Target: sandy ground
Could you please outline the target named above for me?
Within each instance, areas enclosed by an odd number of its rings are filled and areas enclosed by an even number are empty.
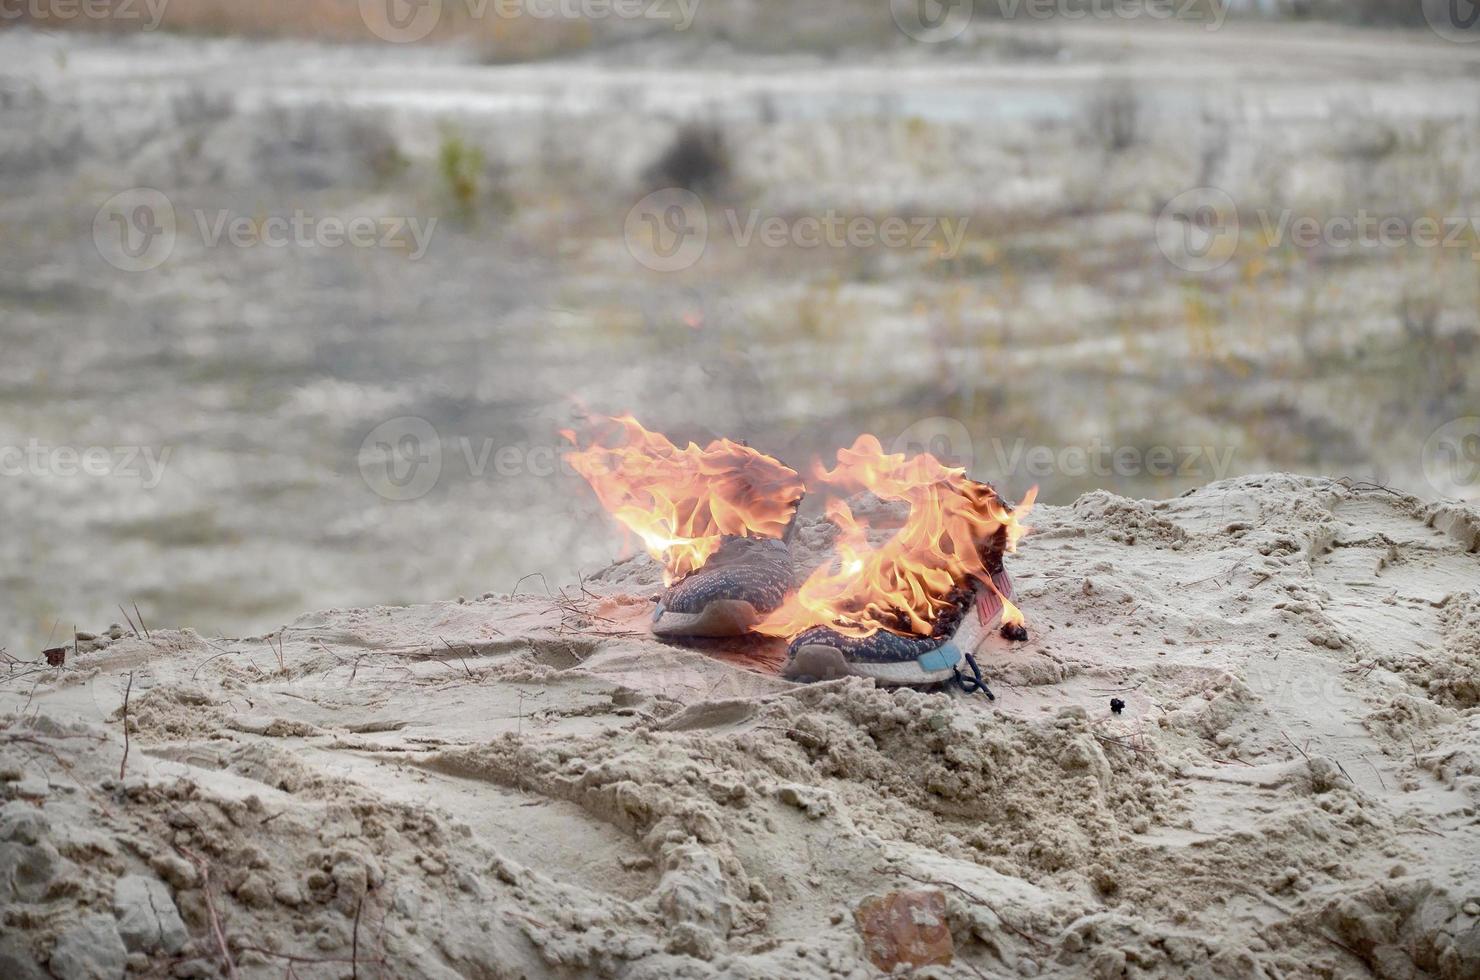
[[[1034,513],[1035,530],[1013,563],[1033,637],[984,653],[997,699],[879,689],[856,680],[800,687],[775,677],[776,644],[696,650],[659,643],[644,631],[658,574],[645,557],[622,562],[564,589],[535,580],[507,593],[411,607],[334,610],[304,616],[273,637],[207,639],[187,629],[85,643],[62,670],[17,664],[0,687],[0,907],[0,973],[7,977],[162,976],[466,976],[874,976],[853,912],[869,898],[906,888],[940,893],[954,958],[918,976],[1477,976],[1480,960],[1480,511],[1302,477],[1274,475],[1227,480],[1169,501],[1137,501],[1101,492]],[[799,557],[813,563],[826,555],[831,527],[819,520],[802,527]]]

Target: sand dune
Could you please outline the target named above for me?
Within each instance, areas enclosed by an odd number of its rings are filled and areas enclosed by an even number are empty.
[[[185,629],[95,643],[60,670],[16,667],[0,689],[0,777],[6,802],[0,813],[0,974],[113,977],[126,965],[152,976],[337,976],[874,976],[854,913],[868,898],[906,889],[940,893],[954,958],[922,976],[1476,976],[1480,971],[1480,511],[1302,477],[1272,475],[1220,482],[1171,501],[1136,501],[1101,492],[1034,513],[1035,530],[1013,562],[1033,638],[984,655],[998,699],[878,689],[856,680],[798,687],[774,676],[778,645],[690,649],[658,643],[644,630],[658,571],[644,558],[618,563],[580,584],[405,608],[334,610],[305,616],[270,638],[207,639]],[[822,560],[831,528],[819,520],[801,529],[803,558]]]

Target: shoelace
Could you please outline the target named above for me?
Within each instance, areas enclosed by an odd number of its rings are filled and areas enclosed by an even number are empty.
[[[968,695],[980,692],[985,694],[988,700],[995,701],[995,696],[985,681],[978,664],[973,654],[967,652],[964,657],[972,673],[971,677],[964,677],[958,667],[954,672],[954,681],[960,689]]]

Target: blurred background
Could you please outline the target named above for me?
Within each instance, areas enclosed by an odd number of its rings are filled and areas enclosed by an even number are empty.
[[[581,481],[559,465],[559,429],[588,412],[630,412],[676,439],[745,439],[799,467],[868,431],[898,450],[931,450],[1017,496],[1036,483],[1051,504],[1097,487],[1135,496],[1169,496],[1226,476],[1276,469],[1381,483],[1426,497],[1480,497],[1480,154],[1480,11],[1467,0],[1325,2],[1145,0],[0,0],[0,646],[23,658],[139,611],[147,623],[233,635],[259,634],[314,608],[428,600],[509,590],[531,572],[562,583],[613,558],[623,542]]]

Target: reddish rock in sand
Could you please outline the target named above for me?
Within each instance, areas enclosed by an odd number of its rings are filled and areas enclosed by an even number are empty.
[[[914,967],[949,964],[953,960],[954,948],[952,936],[946,921],[946,901],[942,892],[931,890],[906,890],[864,900],[854,912],[855,922],[865,945],[866,954],[873,964],[885,972],[891,972],[899,963]]]

